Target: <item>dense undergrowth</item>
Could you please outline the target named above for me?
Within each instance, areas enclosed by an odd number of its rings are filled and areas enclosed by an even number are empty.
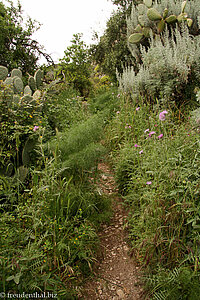
[[[99,110],[98,104],[85,105],[73,89],[61,86],[56,88],[56,93],[47,92],[41,100],[41,109],[36,115],[32,115],[23,104],[8,103],[4,93],[5,86],[2,85],[2,96],[1,109],[8,112],[2,115],[1,123],[7,131],[3,130],[2,135],[13,136],[13,145],[9,152],[9,141],[4,138],[2,144],[5,154],[9,153],[9,161],[1,159],[1,165],[0,189],[1,205],[0,209],[1,217],[0,233],[1,237],[0,268],[0,288],[3,293],[16,293],[21,294],[48,291],[58,295],[58,299],[75,299],[78,294],[81,283],[91,272],[98,244],[97,232],[100,224],[108,220],[111,214],[109,198],[102,195],[96,185],[98,174],[97,165],[108,151],[101,143],[105,125],[114,108],[104,111],[106,100],[116,98],[116,91],[106,92],[105,97],[101,98],[101,106]],[[4,172],[12,165],[10,173]],[[21,114],[16,118],[18,110]],[[16,157],[15,146],[18,150]],[[31,121],[26,123],[26,118]],[[28,160],[23,159],[24,155]]]
[[[200,291],[199,254],[199,245],[200,241],[199,230],[199,167],[200,161],[199,138],[199,128],[190,113],[184,112],[184,121],[180,121],[177,114],[167,106],[163,107],[157,104],[151,107],[142,102],[137,106],[125,101],[127,97],[122,95],[120,109],[107,128],[107,146],[112,149],[111,153],[113,158],[116,178],[120,191],[124,198],[124,202],[129,209],[129,237],[136,258],[145,269],[146,274],[144,279],[147,286],[148,295],[153,299],[198,299]]]
[[[121,73],[117,74],[119,89],[115,88],[106,74],[102,74],[101,66],[97,66],[87,46],[80,40],[81,36],[76,35],[60,64],[55,67],[42,67],[46,77],[42,80],[42,72],[39,70],[27,78],[19,69],[9,70],[4,66],[0,66],[0,233],[0,292],[18,294],[48,291],[58,295],[57,299],[76,299],[86,277],[91,274],[99,243],[97,234],[100,224],[109,220],[111,213],[110,199],[101,193],[98,187],[98,164],[101,160],[109,157],[115,171],[116,182],[125,205],[129,211],[129,235],[132,252],[143,270],[147,299],[166,300],[188,299],[193,300],[199,299],[200,291],[200,273],[199,269],[200,249],[200,207],[199,202],[200,170],[200,120],[199,116],[200,88],[200,68],[199,51],[200,35],[199,4],[197,0],[185,1],[178,0],[160,1],[145,0],[142,4],[133,4],[131,16],[127,20],[127,39],[132,58],[131,65],[121,67]],[[115,53],[111,51],[108,56],[112,56],[111,63],[115,61]],[[111,46],[120,45],[120,41],[115,39]]]

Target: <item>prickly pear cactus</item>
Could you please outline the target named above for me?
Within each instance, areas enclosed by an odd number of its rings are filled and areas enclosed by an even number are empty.
[[[32,95],[32,91],[30,87],[28,86],[30,85],[26,85],[24,89],[24,95]]]
[[[164,20],[169,24],[175,23],[177,21],[177,17],[175,15],[171,15]]]
[[[4,84],[9,86],[12,87],[13,87],[13,78],[11,77],[7,77],[4,82]]]
[[[39,89],[42,83],[43,73],[40,69],[36,71],[34,77],[36,84],[37,89]]]
[[[30,87],[33,92],[36,90],[36,84],[35,80],[33,76],[30,76],[28,80],[28,83]]]
[[[40,90],[36,90],[33,95],[33,99],[38,101],[41,97],[42,94]]]
[[[8,75],[8,69],[4,66],[0,66],[0,80],[4,81],[7,77]]]
[[[148,8],[147,14],[148,18],[152,21],[158,21],[162,19],[162,17],[158,11],[154,8],[150,8],[149,10]]]
[[[145,3],[146,7],[150,8],[152,5],[152,0],[144,0],[144,5]]]
[[[19,94],[23,93],[23,91],[24,87],[23,82],[21,78],[17,76],[13,77],[14,92]]]
[[[177,22],[179,23],[183,22],[187,22],[188,27],[191,27],[193,23],[193,20],[189,18],[185,12],[187,1],[183,1],[181,7],[181,11],[180,15],[177,16],[173,14],[168,16],[169,10],[168,12],[168,8],[165,8],[162,14],[156,9],[153,6],[152,8],[153,2],[152,0],[143,0],[143,4],[139,4],[137,7],[138,13],[139,14],[138,19],[138,23],[139,23],[134,30],[134,32],[130,35],[129,40],[128,38],[129,43],[135,44],[139,43],[143,41],[143,38],[149,38],[150,36],[150,32],[154,33],[153,34],[153,36],[156,40],[157,35],[163,34],[162,33],[165,29],[167,23],[168,26]],[[151,23],[155,21],[156,27]],[[156,33],[155,29],[157,26],[157,31]]]
[[[141,33],[135,33],[131,35],[128,40],[130,42],[128,43],[133,43],[134,44],[139,43],[142,39],[144,35]]]
[[[20,78],[21,80],[22,78],[22,74],[21,70],[17,69],[13,69],[11,72],[11,77],[15,77],[16,76]]]
[[[32,152],[36,144],[37,140],[37,138],[35,137],[29,137],[26,142],[22,153],[22,161],[24,166],[29,166],[31,162],[31,158],[30,156],[31,150]]]

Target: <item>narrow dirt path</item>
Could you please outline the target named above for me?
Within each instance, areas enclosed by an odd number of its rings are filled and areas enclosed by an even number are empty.
[[[99,234],[101,246],[99,257],[95,269],[96,276],[85,285],[83,296],[79,299],[98,300],[102,299],[109,300],[127,299],[132,300],[139,300],[143,299],[143,290],[139,283],[140,277],[140,273],[139,268],[129,254],[130,250],[127,241],[127,233],[126,231],[127,223],[126,219],[128,214],[123,207],[120,199],[117,195],[117,191],[114,179],[110,169],[107,164],[101,163],[97,166],[101,174],[101,178],[99,185],[103,193],[111,195],[113,199],[112,204],[113,216],[109,225],[103,225]]]

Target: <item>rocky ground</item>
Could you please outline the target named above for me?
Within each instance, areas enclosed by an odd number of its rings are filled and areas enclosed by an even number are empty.
[[[104,224],[99,234],[101,245],[100,253],[95,268],[95,275],[93,279],[86,283],[84,290],[80,299],[91,300],[98,300],[102,299],[109,300],[127,299],[131,300],[144,299],[144,295],[142,287],[140,284],[140,277],[141,275],[140,270],[133,258],[134,257],[130,257],[130,250],[128,245],[127,230],[126,232],[127,223],[126,219],[128,214],[123,207],[121,200],[117,195],[117,191],[113,177],[109,167],[102,162],[98,167],[101,172],[101,180],[99,185],[103,193],[110,194],[113,199],[113,216],[109,225]]]

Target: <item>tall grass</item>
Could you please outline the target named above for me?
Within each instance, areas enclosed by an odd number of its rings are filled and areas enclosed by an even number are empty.
[[[135,254],[140,263],[156,275],[159,281],[158,266],[165,270],[165,274],[169,281],[168,287],[160,285],[156,292],[169,294],[168,298],[154,298],[158,299],[172,299],[173,292],[169,292],[173,284],[175,290],[182,279],[178,279],[181,275],[171,285],[169,271],[179,267],[182,275],[182,268],[186,266],[189,271],[184,274],[191,278],[191,282],[198,282],[199,270],[199,246],[200,241],[199,230],[199,185],[200,175],[199,171],[200,161],[199,138],[198,129],[192,125],[189,115],[186,122],[181,123],[176,120],[173,112],[169,108],[157,106],[151,107],[142,104],[137,106],[133,105],[122,98],[122,104],[120,110],[107,129],[107,144],[114,149],[112,153],[116,174],[116,180],[120,190],[124,197],[124,201],[130,209],[129,228],[131,243]],[[194,293],[194,289],[187,284],[180,292],[181,296],[185,293],[191,297]],[[164,115],[166,120],[159,120],[159,114],[166,109],[168,113]],[[116,139],[111,139],[111,135]]]

